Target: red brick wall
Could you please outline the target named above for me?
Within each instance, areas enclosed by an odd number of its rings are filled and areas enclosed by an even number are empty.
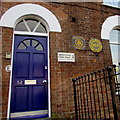
[[[2,31],[1,30],[2,30],[0,26],[0,119],[2,118],[2,73],[1,75],[2,69]],[[2,11],[1,10],[1,1],[0,4],[0,16]]]
[[[1,120],[2,112],[2,37],[1,26],[0,28],[0,118]]]
[[[53,114],[58,116],[59,117],[74,117],[74,108],[73,93],[72,78],[88,73],[97,69],[100,69],[111,64],[111,58],[109,46],[109,41],[101,40],[101,35],[101,26],[107,17],[117,14],[118,14],[118,10],[113,8],[110,8],[105,6],[101,6],[100,3],[83,3],[78,3],[36,3],[34,4],[39,4],[45,7],[55,14],[61,25],[62,31],[62,33],[55,33],[51,32],[50,35],[50,65],[51,93],[51,106],[52,112]],[[5,59],[5,53],[7,52],[11,52],[12,48],[12,39],[13,33],[12,29],[3,27],[2,30],[2,48],[3,46],[2,55],[2,89],[3,89],[2,96],[2,111],[3,117],[6,117],[7,112],[9,84],[10,77],[10,73],[6,72],[5,69],[6,65],[8,65],[12,62],[9,60]],[[72,37],[74,36],[80,36],[85,38],[87,45],[91,38],[93,38],[100,39],[103,45],[103,50],[97,55],[90,50],[88,46],[88,44],[86,50],[78,50],[73,48],[72,41]],[[58,62],[57,57],[57,52],[70,52],[75,53],[76,58],[76,62],[74,63],[62,63]],[[18,3],[12,2],[14,3],[5,2],[7,3],[2,3],[2,14],[9,8],[20,3]],[[72,18],[76,18],[76,22],[72,22],[71,20]]]
[[[5,58],[6,52],[12,52],[12,44],[13,36],[12,38],[13,34],[13,29],[9,28],[2,28],[2,49],[3,47],[2,52],[2,116],[5,117],[7,116],[8,100],[9,87],[10,77],[10,72],[6,72],[5,70],[6,66],[11,64],[11,60]]]

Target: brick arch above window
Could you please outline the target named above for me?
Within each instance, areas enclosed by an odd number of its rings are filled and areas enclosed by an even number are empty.
[[[27,15],[36,15],[40,17],[45,20],[49,27],[49,31],[54,32],[61,32],[61,27],[59,22],[55,15],[50,11],[46,8],[42,6],[34,4],[21,4],[14,6],[9,9],[5,12],[1,18],[0,22],[0,26],[14,28],[15,24],[16,21],[21,17]]]
[[[101,34],[101,39],[104,39],[109,40],[110,38],[110,33],[116,26],[120,26],[120,21],[119,23],[120,17],[119,15],[114,15],[116,16],[111,16],[106,19],[102,25]]]

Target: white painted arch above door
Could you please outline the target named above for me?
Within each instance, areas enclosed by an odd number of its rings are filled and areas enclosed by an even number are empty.
[[[48,25],[49,29],[49,31],[54,32],[61,32],[61,27],[59,22],[55,15],[50,11],[46,8],[40,5],[35,4],[31,4],[27,3],[29,4],[20,4],[12,7],[5,12],[1,18],[0,22],[0,26],[14,28],[16,21],[21,17],[27,15],[36,15],[40,17],[45,20]]]

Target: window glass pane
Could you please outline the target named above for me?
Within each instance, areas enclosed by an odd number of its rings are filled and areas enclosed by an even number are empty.
[[[20,43],[19,47],[18,45],[18,49],[26,49],[26,47],[23,43]]]
[[[120,8],[119,2],[120,2],[119,0],[103,0],[103,2],[111,6],[117,7]]]
[[[23,42],[27,45],[25,46],[30,46],[30,40],[26,40]]]
[[[120,31],[118,30],[112,30],[110,36],[110,42],[118,42],[116,43],[120,42]]]
[[[32,33],[33,31],[36,26],[38,22],[39,21],[33,20],[26,20],[27,24],[29,27],[31,31]]]
[[[47,33],[46,29],[45,28],[41,23],[36,30],[35,32]]]
[[[28,31],[23,21],[24,20],[20,21],[17,25],[15,29],[17,31]]]
[[[35,47],[38,43],[36,40],[32,40],[32,46]]]
[[[41,44],[39,44],[36,48],[36,50],[43,50],[43,48]]]
[[[118,83],[120,83],[120,74],[118,76],[117,74],[117,79]],[[120,73],[120,67],[119,66],[116,70],[117,73]],[[119,85],[119,86],[120,86],[120,85]]]
[[[114,45],[112,44],[110,45],[111,49],[112,57],[113,64],[119,65],[118,64],[120,61],[120,53],[118,52],[120,49],[120,45]]]

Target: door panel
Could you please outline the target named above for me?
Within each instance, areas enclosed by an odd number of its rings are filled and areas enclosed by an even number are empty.
[[[42,108],[40,109],[42,110],[46,108],[46,104],[44,104],[45,102],[45,91],[44,93],[45,89],[44,91],[45,87],[43,86],[34,86],[33,89],[33,98],[32,96],[33,100],[33,107],[34,111],[36,109]],[[40,98],[41,100],[39,103]]]
[[[33,76],[34,78],[39,77],[45,77],[45,55],[43,54],[33,54]]]
[[[22,77],[26,78],[27,77],[28,79],[29,71],[29,63],[30,57],[29,53],[16,53],[16,64],[17,62],[16,67],[16,76],[17,78]],[[23,62],[23,60],[24,60],[24,61]]]
[[[18,35],[15,36],[14,49],[13,66],[12,83],[11,102],[10,111],[15,114],[17,112],[23,112],[39,110],[48,110],[48,86],[47,82],[45,85],[43,82],[44,80],[48,81],[48,70],[44,68],[47,66],[47,37],[41,37],[23,36],[16,36]],[[27,81],[27,84],[25,84],[26,82],[24,81]]]
[[[16,100],[15,105],[16,111],[20,111],[23,110],[27,111],[28,109],[28,101],[27,103],[28,99],[28,87],[16,87],[15,90],[16,94],[15,92],[15,102]]]

